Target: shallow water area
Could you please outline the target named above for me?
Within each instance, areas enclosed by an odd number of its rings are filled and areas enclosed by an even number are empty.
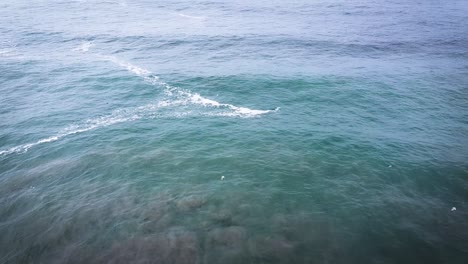
[[[468,22],[468,5],[463,1],[386,2],[374,1],[255,1],[90,1],[38,1],[8,0],[0,3],[0,235],[0,263],[426,263],[466,263],[468,256],[468,147],[468,41],[465,26]]]

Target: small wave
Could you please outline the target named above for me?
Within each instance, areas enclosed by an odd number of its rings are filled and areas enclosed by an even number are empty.
[[[206,18],[202,16],[194,16],[188,15],[181,13],[177,14],[182,17],[193,19],[200,20],[205,20]]]
[[[95,45],[92,42],[88,41],[89,42],[84,42],[82,43],[77,47],[73,49],[73,51],[88,52],[91,47]]]
[[[12,48],[7,48],[5,49],[0,49],[0,57],[10,57],[15,56],[15,50]]]
[[[2,156],[14,153],[22,153],[27,152],[30,148],[41,144],[55,141],[61,138],[63,136],[59,135],[55,135],[57,136],[52,136],[47,138],[41,139],[33,143],[29,143],[9,148],[10,149],[2,150],[0,152],[0,156]]]
[[[22,153],[27,152],[30,148],[41,144],[53,142],[67,136],[84,132],[120,123],[133,121],[144,118],[155,118],[157,112],[160,108],[167,107],[189,105],[198,105],[204,107],[210,107],[221,111],[208,112],[184,111],[173,111],[170,116],[175,117],[185,117],[194,114],[201,116],[213,116],[236,117],[247,118],[254,117],[279,110],[279,108],[272,110],[259,110],[236,106],[231,104],[221,103],[211,99],[206,98],[197,93],[193,93],[189,91],[168,84],[162,81],[148,70],[124,61],[112,56],[101,56],[101,57],[118,65],[124,68],[128,71],[155,85],[162,87],[167,98],[156,103],[146,105],[137,107],[115,110],[111,114],[104,116],[86,120],[78,124],[74,124],[64,129],[55,135],[41,139],[35,142],[19,145],[5,150],[0,150],[0,156],[3,156],[14,153]]]
[[[1,41],[0,39],[0,57],[8,57],[13,56],[15,55],[16,47],[18,45],[14,44],[11,40],[5,40]]]
[[[211,99],[206,98],[197,93],[193,93],[189,91],[178,87],[172,86],[160,80],[158,76],[154,75],[151,71],[137,66],[125,61],[119,59],[113,56],[102,56],[103,58],[116,64],[130,72],[140,77],[154,85],[158,85],[164,89],[164,93],[168,96],[173,97],[174,101],[171,102],[172,105],[185,105],[189,104],[200,105],[205,107],[226,108],[233,110],[224,116],[243,117],[253,117],[276,111],[280,108],[273,110],[259,110],[236,106],[231,104],[221,103]]]
[[[172,88],[164,82],[160,81],[158,76],[154,75],[148,70],[119,59],[113,56],[102,55],[98,55],[98,57],[107,61],[109,61],[119,66],[136,75],[137,76],[141,77],[146,81],[154,85],[160,85],[166,88],[166,93],[168,93],[168,91],[172,90]]]
[[[147,114],[149,112],[168,105],[164,102],[160,102],[156,104],[150,104],[134,108],[115,110],[109,115],[86,120],[81,123],[71,125],[58,133],[56,135],[41,139],[35,142],[20,145],[3,150],[0,150],[0,156],[2,156],[14,153],[25,153],[32,147],[45,143],[53,142],[70,135],[81,133],[92,130],[105,127],[119,123],[132,121],[144,118]]]
[[[86,120],[80,123],[73,124],[60,131],[56,135],[40,139],[34,142],[20,145],[9,148],[8,149],[0,150],[0,157],[14,153],[25,153],[31,148],[35,146],[56,141],[65,137],[68,136],[106,127],[120,123],[133,121],[146,118],[154,118],[158,117],[158,110],[161,108],[186,104],[186,101],[182,100],[161,100],[161,101],[137,107],[120,109],[113,111],[111,114]],[[193,111],[178,111],[176,112],[172,112],[168,115],[159,115],[162,117],[166,117],[179,118],[189,116],[195,114]]]
[[[228,106],[235,111],[231,112],[233,113],[226,113],[225,117],[226,116],[243,117],[253,117],[273,112],[277,112],[280,108],[278,107],[273,110],[259,110],[251,109],[243,107],[238,107],[230,105]]]
[[[12,42],[13,41],[6,39],[8,40],[0,40],[0,56],[8,56],[12,54],[15,50],[17,46],[18,45]]]

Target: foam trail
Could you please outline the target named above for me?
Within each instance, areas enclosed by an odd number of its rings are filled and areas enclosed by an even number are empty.
[[[172,86],[162,81],[148,70],[134,65],[111,56],[101,56],[101,57],[122,67],[134,74],[141,77],[152,84],[161,86],[169,99],[163,100],[155,104],[150,104],[133,108],[115,110],[109,115],[87,120],[81,123],[72,125],[62,130],[56,135],[41,139],[35,142],[20,145],[3,150],[0,150],[0,156],[3,156],[14,153],[23,153],[35,146],[56,141],[64,137],[108,126],[119,123],[132,121],[144,118],[153,117],[155,112],[160,108],[165,107],[185,105],[199,105],[205,107],[209,107],[229,110],[224,112],[212,113],[199,113],[200,115],[209,116],[241,117],[246,118],[253,117],[271,112],[275,112],[280,109],[270,110],[259,110],[222,103],[203,97],[197,93],[192,93],[181,88]],[[173,113],[173,117],[181,117],[189,115],[193,111]]]
[[[65,137],[68,136],[85,132],[109,126],[120,123],[133,121],[146,118],[150,118],[165,117],[159,113],[160,109],[174,105],[173,101],[164,100],[137,107],[127,108],[115,110],[110,114],[103,116],[89,119],[79,123],[73,124],[58,132],[56,135],[41,139],[34,142],[20,145],[3,150],[0,150],[0,156],[3,156],[14,153],[25,153],[31,148],[35,146],[56,141]],[[191,114],[191,112],[183,112],[179,113],[173,113],[168,117],[182,117]]]
[[[145,79],[145,80],[154,84],[159,84],[159,77],[152,75],[152,74],[149,70],[136,66],[125,61],[119,59],[113,56],[111,56],[99,55],[99,57],[107,61],[109,61],[119,66],[124,68],[128,71],[136,75]]]
[[[142,112],[147,109],[153,108],[154,109],[164,105],[165,104],[158,105],[151,107],[146,106],[128,110],[119,110],[115,111],[110,115],[86,120],[86,121],[80,124],[75,124],[68,127],[64,129],[57,134],[56,135],[41,139],[35,142],[24,144],[0,151],[0,156],[2,156],[14,153],[23,153],[27,152],[30,148],[41,144],[53,142],[67,136],[84,132],[99,128],[106,127],[114,124],[131,121],[143,118]]]
[[[224,108],[232,110],[231,114],[227,113],[223,116],[244,117],[252,117],[278,111],[280,109],[270,110],[259,110],[236,106],[231,104],[221,103],[214,100],[203,97],[197,93],[193,93],[187,90],[172,86],[162,81],[149,70],[136,66],[128,62],[124,61],[112,56],[100,56],[103,58],[116,64],[134,74],[155,85],[163,86],[164,92],[167,96],[175,97],[177,100],[172,101],[172,105],[184,105],[191,104],[200,105],[205,107]]]

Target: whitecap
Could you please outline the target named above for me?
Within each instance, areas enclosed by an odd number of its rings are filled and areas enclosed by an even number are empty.
[[[110,115],[98,117],[86,120],[83,122],[71,125],[60,131],[56,135],[41,139],[34,142],[20,145],[3,150],[0,150],[0,156],[2,156],[14,153],[25,153],[32,147],[42,144],[56,141],[64,137],[96,129],[105,127],[119,123],[132,121],[140,119],[146,116],[148,112],[153,112],[157,109],[166,105],[157,103],[156,104],[149,104],[145,106],[134,108],[114,110]]]
[[[241,117],[253,117],[280,110],[279,109],[271,110],[259,110],[236,106],[231,104],[221,103],[211,99],[204,97],[197,93],[193,93],[188,90],[172,86],[160,80],[158,76],[154,75],[150,70],[137,66],[112,56],[100,56],[124,68],[128,71],[140,77],[154,85],[158,85],[163,88],[165,94],[174,100],[170,102],[165,102],[169,105],[185,105],[189,104],[200,105],[205,107],[224,108],[228,108],[232,110],[232,112],[225,113],[224,116]]]
[[[1,55],[9,53],[13,50],[10,49],[0,49],[0,56],[3,56]]]
[[[88,41],[87,42],[83,42],[77,47],[73,49],[73,51],[88,52],[91,47],[95,45],[92,42]]]
[[[193,19],[198,20],[205,20],[206,18],[207,17],[201,16],[194,16],[188,15],[181,13],[177,14],[182,17]]]
[[[211,99],[206,98],[197,93],[193,93],[187,90],[178,87],[172,86],[162,81],[150,71],[146,69],[132,64],[112,56],[104,56],[100,55],[100,57],[112,62],[132,73],[155,85],[162,87],[167,98],[157,102],[138,107],[121,109],[114,110],[111,114],[86,120],[83,122],[73,124],[60,131],[55,135],[46,138],[40,139],[34,142],[20,145],[3,150],[0,150],[0,156],[16,153],[22,153],[27,152],[30,148],[41,144],[53,142],[67,136],[105,127],[119,123],[133,121],[144,118],[154,118],[158,116],[157,113],[160,108],[187,105],[196,105],[218,109],[224,109],[226,110],[199,112],[185,109],[182,111],[172,111],[169,116],[179,118],[191,115],[231,117],[251,118],[272,112],[277,112],[279,108],[272,110],[259,110],[236,106],[231,104],[221,103]]]

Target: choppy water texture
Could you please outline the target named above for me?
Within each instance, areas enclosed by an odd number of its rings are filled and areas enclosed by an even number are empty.
[[[0,6],[0,263],[342,263],[468,263],[468,4],[464,1],[151,1],[147,0],[123,1],[45,1],[5,0]]]

